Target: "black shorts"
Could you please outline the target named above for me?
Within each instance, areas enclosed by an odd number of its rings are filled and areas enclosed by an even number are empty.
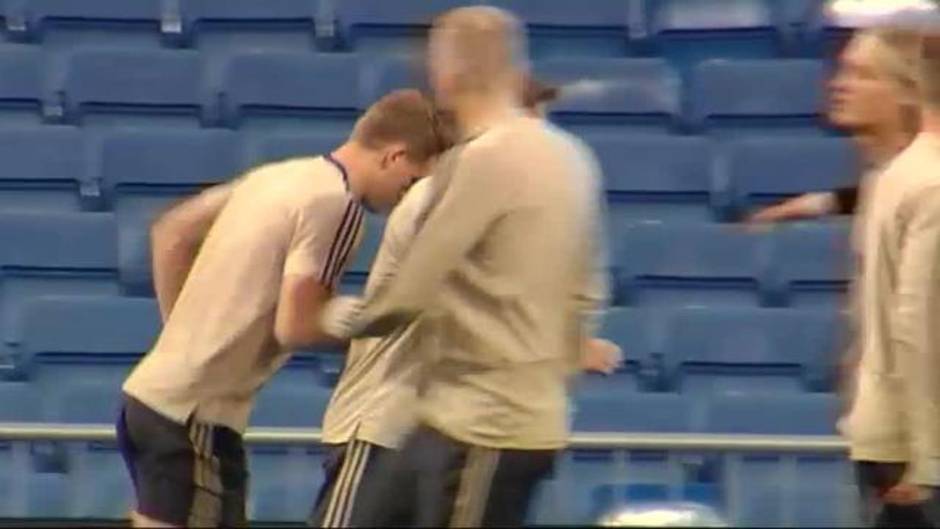
[[[353,527],[362,525],[359,506],[370,501],[376,492],[376,473],[381,471],[397,453],[393,450],[360,440],[353,440],[348,443],[330,446],[329,453],[323,465],[325,480],[319,492],[308,524],[312,527]],[[411,518],[407,511],[403,510],[389,516],[390,524],[394,526],[411,526]]]
[[[553,474],[556,450],[522,450],[486,448],[458,442],[427,426],[421,426],[411,435],[402,450],[378,467],[372,480],[375,492],[363,497],[358,503],[357,523],[351,525],[361,527],[377,527],[402,525],[394,518],[405,509],[412,516],[411,525],[421,527],[519,527],[526,524],[530,506],[541,482]]]
[[[137,499],[137,513],[157,521],[183,527],[247,526],[245,511],[248,471],[241,435],[226,427],[196,422],[191,419],[185,425],[174,422],[127,395],[117,426],[117,439],[134,485]]]
[[[856,476],[861,497],[862,517],[863,523],[871,527],[940,527],[940,497],[937,488],[930,488],[930,498],[922,504],[906,505],[894,505],[886,503],[881,499],[882,495],[900,482],[908,467],[905,463],[858,461],[856,465]]]

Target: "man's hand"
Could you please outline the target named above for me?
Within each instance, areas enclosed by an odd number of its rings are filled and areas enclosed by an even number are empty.
[[[353,326],[357,321],[364,307],[364,303],[362,298],[350,296],[338,296],[330,300],[324,308],[321,314],[320,324],[324,332],[329,335],[342,340],[350,338],[354,332]]]
[[[607,374],[613,373],[623,362],[623,353],[620,347],[616,344],[608,340],[597,338],[593,338],[586,341],[584,348],[584,354],[581,364],[582,369],[586,371]]]
[[[928,488],[912,483],[902,481],[893,487],[884,492],[881,498],[885,503],[904,506],[917,505],[925,502],[931,497],[931,492]]]
[[[778,222],[792,218],[792,212],[784,205],[777,205],[775,206],[770,206],[752,213],[746,218],[746,222],[750,224],[766,224]]]

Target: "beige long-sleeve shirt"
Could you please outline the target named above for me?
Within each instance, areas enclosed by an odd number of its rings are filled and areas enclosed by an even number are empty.
[[[844,426],[854,460],[909,462],[908,480],[927,485],[940,485],[940,312],[940,137],[922,134],[894,160],[876,180],[867,201],[863,230],[864,253],[858,284],[861,357],[853,406]]]
[[[394,279],[370,299],[353,327],[353,335],[384,335],[421,316],[432,318],[439,348],[422,352],[427,367],[420,407],[422,421],[460,441],[493,448],[552,449],[564,446],[567,438],[567,379],[577,368],[588,318],[602,300],[585,292],[607,292],[598,286],[600,231],[598,170],[592,155],[579,141],[542,120],[518,116],[495,125],[459,149],[438,167],[439,196]]]
[[[334,444],[346,443],[354,438],[388,448],[397,448],[417,420],[417,388],[421,366],[418,349],[434,337],[427,336],[427,325],[420,329],[419,320],[403,326],[384,336],[359,338],[351,341],[342,375],[334,391],[324,417],[322,429],[324,442]],[[394,277],[414,238],[419,226],[419,218],[425,214],[431,199],[431,176],[415,183],[389,217],[380,247],[373,263],[365,289],[367,298]]]

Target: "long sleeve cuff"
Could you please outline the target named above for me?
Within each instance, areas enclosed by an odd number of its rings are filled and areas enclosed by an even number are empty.
[[[326,333],[339,339],[345,340],[353,337],[359,331],[360,321],[360,316],[364,308],[364,303],[362,298],[351,296],[339,296],[330,300],[324,308],[321,314],[321,326]]]
[[[582,314],[585,336],[589,337],[596,337],[598,334],[603,324],[604,318],[607,312],[606,307],[585,311]]]
[[[910,463],[907,473],[907,481],[918,485],[936,487],[940,486],[940,458],[924,457],[926,458],[920,458]]]

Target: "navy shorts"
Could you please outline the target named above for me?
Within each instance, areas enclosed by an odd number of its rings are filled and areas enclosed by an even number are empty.
[[[385,527],[402,525],[396,517],[404,510],[411,518],[410,526],[425,527],[521,527],[526,524],[530,507],[539,485],[553,474],[556,450],[518,450],[485,448],[459,442],[428,426],[420,426],[409,438],[402,449],[377,469],[370,485],[374,491],[359,500],[353,527]]]
[[[390,458],[396,457],[397,451],[363,441],[354,439],[347,443],[331,446],[327,457],[323,464],[325,480],[320,490],[308,523],[312,527],[352,527],[361,526],[360,505],[367,503],[376,492],[376,473],[381,472]],[[394,526],[410,526],[412,518],[407,511],[401,510],[397,514],[389,513],[389,525]],[[400,507],[408,507],[402,503]]]
[[[240,434],[226,427],[202,423],[191,420],[184,424],[174,422],[127,395],[117,425],[117,440],[135,488],[138,513],[154,520],[182,527],[223,527],[247,525],[245,507],[248,476],[245,452]]]

